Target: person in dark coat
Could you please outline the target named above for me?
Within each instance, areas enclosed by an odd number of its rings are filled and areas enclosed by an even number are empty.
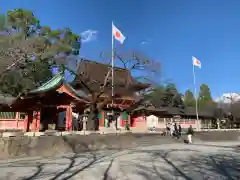
[[[179,137],[181,137],[182,129],[181,125],[179,123],[178,127],[178,131]]]
[[[178,138],[178,130],[177,125],[178,124],[174,123],[174,136]]]
[[[179,138],[178,137],[178,128],[176,123],[174,123],[173,128],[174,129],[173,133],[173,137]]]
[[[188,141],[188,143],[192,143],[192,136],[194,135],[194,131],[192,127],[192,125],[190,125],[187,131]]]

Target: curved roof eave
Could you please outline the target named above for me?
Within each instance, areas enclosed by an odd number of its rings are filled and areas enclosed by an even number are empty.
[[[86,102],[90,101],[89,100],[89,97],[84,93],[86,92],[81,91],[77,91],[68,83],[67,83],[62,75],[63,74],[57,74],[51,79],[39,87],[35,89],[28,92],[27,95],[42,93],[50,91],[58,88],[62,85],[65,85],[78,99],[82,99]]]

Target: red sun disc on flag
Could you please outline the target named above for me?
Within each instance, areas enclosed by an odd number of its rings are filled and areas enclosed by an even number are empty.
[[[115,36],[117,37],[115,38],[120,38],[120,34],[117,30]]]
[[[196,63],[199,65],[200,65],[200,63],[197,59]]]

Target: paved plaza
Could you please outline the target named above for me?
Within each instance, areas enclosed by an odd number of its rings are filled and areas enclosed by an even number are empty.
[[[54,158],[48,158],[44,159],[40,158],[29,158],[5,161],[0,161],[0,179],[7,180],[65,180],[69,179],[84,180],[169,180],[173,179],[182,180],[203,180],[207,179],[220,180],[234,180],[240,179],[240,156],[239,147],[240,143],[212,143],[201,143],[192,145],[184,144],[171,144],[134,148],[136,149],[127,149],[123,151],[107,151],[76,154],[60,155]]]

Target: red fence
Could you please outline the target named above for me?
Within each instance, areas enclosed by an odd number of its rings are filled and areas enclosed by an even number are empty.
[[[0,119],[0,128],[1,130],[12,129],[19,129],[23,130],[24,128],[24,120],[8,119]]]

